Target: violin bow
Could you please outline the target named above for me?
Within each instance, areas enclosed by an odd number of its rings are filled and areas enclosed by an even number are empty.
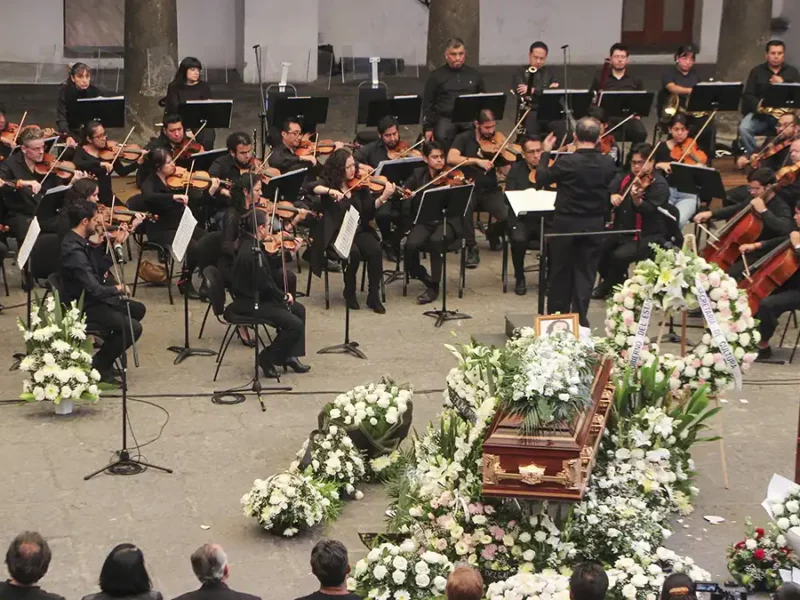
[[[47,178],[52,172],[59,161],[66,151],[67,151],[68,147],[64,147],[64,148],[55,160],[54,160],[49,169],[40,182],[40,185],[44,183]]]
[[[403,158],[403,157],[425,141],[424,137],[418,141],[412,146],[411,146],[398,154],[397,158]]]
[[[503,143],[494,155],[490,162],[494,166],[497,159],[509,143],[513,135],[519,128],[528,115],[531,111],[530,105],[525,111],[522,116],[515,125],[510,132]]]
[[[429,182],[425,184],[416,190],[409,192],[411,196],[415,195],[421,191],[432,185],[450,173],[458,169],[463,165],[471,159],[467,158],[457,165],[448,170],[441,173],[434,178]]]
[[[678,161],[680,164],[691,151],[696,144],[698,139],[714,117],[717,111],[715,109],[709,116],[706,121],[691,142]]]
[[[623,202],[632,189],[635,184],[640,181],[641,171],[640,174],[635,176],[626,190],[622,197]],[[664,140],[660,140],[655,146],[645,161],[645,165],[650,162],[654,155],[656,151],[663,141]]]
[[[628,121],[634,118],[637,115],[631,114],[623,120],[618,123],[618,124],[611,128],[601,135],[598,141],[609,135],[619,128]]]
[[[173,162],[177,161],[184,153],[188,148],[188,147],[191,142],[184,144],[178,154],[174,157]],[[204,122],[198,130],[197,132],[193,133],[189,136],[192,142],[196,141],[196,137],[206,126],[207,122]]]
[[[266,167],[267,169],[267,162],[268,160],[271,156],[273,152],[272,149],[269,154],[261,161],[261,164],[259,168],[255,170],[254,175],[259,175]]]
[[[17,140],[21,132],[26,118],[28,113],[25,111],[18,125],[17,130],[14,136],[12,143],[12,147],[16,146]]]
[[[132,126],[129,132],[123,142],[119,146],[115,155],[111,162],[112,168],[118,159],[120,155],[124,149],[126,145],[128,140],[132,134],[136,126]]]
[[[188,199],[189,190],[191,186],[192,176],[193,176],[193,172],[195,165],[195,161],[193,160],[191,164],[187,180],[186,188],[185,189],[185,194]],[[188,205],[188,200],[187,202],[187,207]]]

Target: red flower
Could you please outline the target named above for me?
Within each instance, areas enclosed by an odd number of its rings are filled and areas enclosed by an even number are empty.
[[[741,541],[735,545],[735,548],[738,549],[744,549],[745,547],[745,542],[743,541]]]
[[[764,560],[766,553],[764,549],[759,548],[754,551],[753,555],[756,560]]]
[[[763,536],[765,532],[763,528],[756,528],[756,539],[761,539]]]
[[[788,547],[782,547],[780,550],[787,555],[791,554],[791,549]]]

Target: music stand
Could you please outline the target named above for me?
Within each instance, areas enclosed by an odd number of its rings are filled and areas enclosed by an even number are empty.
[[[469,209],[471,199],[475,184],[454,187],[444,187],[429,189],[423,193],[414,223],[420,223],[429,224],[441,221],[443,225],[443,238],[446,244],[447,236],[448,218],[456,218],[463,223]],[[448,250],[445,246],[442,255],[442,309],[426,311],[422,314],[436,319],[435,327],[440,327],[445,321],[467,319],[471,319],[470,315],[456,311],[448,310],[446,305],[447,295],[447,258]],[[462,235],[462,247],[464,239]]]
[[[226,147],[217,149],[190,154],[186,153],[181,159],[186,158],[191,162],[194,162],[194,171],[208,171],[215,160],[229,153]]]
[[[604,109],[609,119],[616,118],[623,120],[632,115],[636,115],[640,117],[648,117],[653,103],[654,93],[643,90],[617,90],[613,91],[601,91],[598,105]],[[621,147],[621,151],[624,163],[626,137],[625,136],[627,127],[622,126]]]
[[[699,82],[692,90],[686,109],[689,113],[714,111],[733,112],[738,112],[744,85],[740,82]]]
[[[204,124],[207,129],[223,128],[230,128],[233,100],[227,100],[209,99],[207,100],[191,100],[179,105],[178,111],[186,128],[195,131]]]
[[[776,84],[771,84],[768,88],[763,100],[762,106],[766,108],[782,108],[794,110],[800,106],[800,83],[780,83]]]
[[[365,124],[372,127],[377,126],[378,122],[386,115],[391,115],[396,119],[399,125],[416,125],[420,123],[422,107],[422,98],[418,95],[403,95],[390,98],[376,99],[370,99],[367,105],[366,119]]]
[[[123,128],[125,123],[125,99],[122,95],[114,97],[78,98],[75,110],[71,112],[68,125],[71,130],[78,129],[93,120],[99,120],[105,128]]]
[[[275,100],[274,111],[270,122],[272,126],[279,127],[288,119],[298,119],[304,133],[314,132],[317,125],[326,124],[329,102],[329,97],[294,96],[296,97],[280,97]]]
[[[422,157],[408,157],[393,160],[381,161],[375,170],[375,175],[381,175],[387,178],[391,182],[397,184],[401,184],[409,178],[417,168],[424,165],[424,161]]]
[[[721,174],[715,169],[699,165],[687,165],[682,163],[672,162],[670,164],[672,173],[670,177],[670,184],[681,192],[694,194],[701,198],[711,199],[716,198],[724,199],[726,196]]]
[[[563,89],[552,88],[543,90],[539,99],[539,103],[537,115],[538,120],[545,122],[564,120],[568,118],[566,110],[567,105],[571,108],[572,116],[576,120],[586,115],[592,100],[592,93],[586,89],[571,89],[567,90]],[[569,95],[568,104],[565,104],[567,99],[567,94]]]
[[[279,176],[272,177],[266,187],[262,188],[262,197],[270,199],[287,200],[294,203],[298,197],[306,176],[307,168],[304,168],[291,171]]]
[[[483,110],[491,110],[497,122],[503,119],[506,101],[506,96],[502,93],[477,93],[459,95],[455,101],[451,119],[453,123],[471,122],[477,119],[478,114]]]

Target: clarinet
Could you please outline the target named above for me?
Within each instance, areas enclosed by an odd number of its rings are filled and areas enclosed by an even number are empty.
[[[532,100],[532,94],[534,77],[538,69],[531,65],[526,71],[527,75],[527,91],[525,95],[520,95],[517,110],[516,121],[519,121],[523,112],[528,108]],[[524,124],[521,124],[518,130],[518,139],[524,138],[527,133]]]

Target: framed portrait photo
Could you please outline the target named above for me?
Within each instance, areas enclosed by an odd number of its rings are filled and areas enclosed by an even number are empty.
[[[535,328],[537,336],[547,337],[561,331],[567,331],[577,338],[579,335],[579,318],[578,314],[554,314],[556,315],[537,316],[535,323]]]

